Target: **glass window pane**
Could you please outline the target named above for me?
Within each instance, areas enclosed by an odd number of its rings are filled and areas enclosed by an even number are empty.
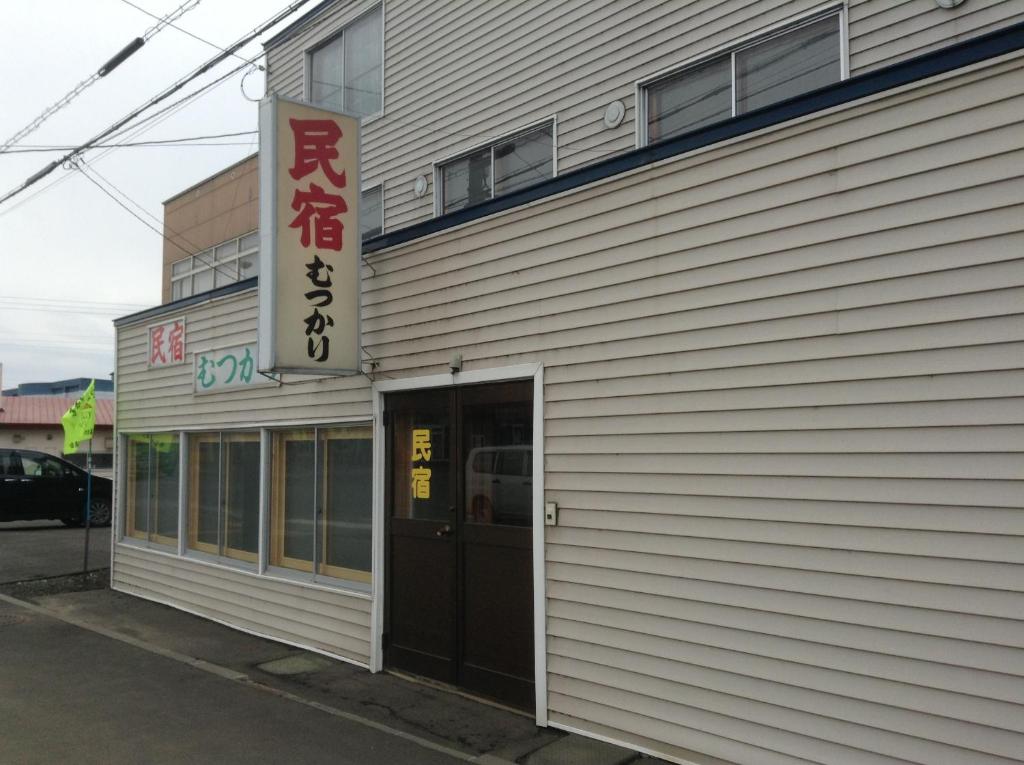
[[[226,554],[230,556],[255,561],[258,553],[259,531],[260,444],[258,434],[246,434],[236,433],[223,435],[224,471],[222,482],[226,531],[225,536]]]
[[[342,57],[343,43],[343,36],[337,38],[312,54],[310,69],[311,79],[310,96],[313,103],[330,108],[343,109],[343,86],[342,71],[343,61]]]
[[[494,186],[496,195],[506,193],[551,178],[553,171],[552,126],[548,125],[538,130],[516,137],[510,141],[494,146]]]
[[[312,569],[314,492],[315,480],[314,449],[314,435],[312,430],[276,433],[274,437],[273,480],[273,519],[271,535],[271,564],[309,571]]]
[[[648,141],[654,142],[685,133],[728,118],[732,116],[731,67],[731,57],[725,56],[685,70],[677,75],[649,86],[647,90],[648,125]]]
[[[220,489],[219,484],[220,445],[218,435],[198,435],[190,438],[190,461],[191,471],[189,493],[190,504],[189,521],[189,547],[214,553],[219,552],[218,522]]]
[[[215,276],[214,286],[219,287],[236,282],[238,280],[237,276],[238,262],[233,260],[232,262],[218,263],[214,272]]]
[[[242,280],[248,279],[258,275],[259,271],[259,253],[255,252],[248,255],[244,255],[238,260],[239,274],[239,279]]]
[[[532,525],[532,450],[533,424],[531,391],[528,386],[513,383],[498,387],[465,391],[462,410],[465,475],[465,517],[467,522],[524,526]]]
[[[172,276],[178,276],[188,272],[191,268],[191,258],[185,258],[172,263]]]
[[[369,580],[368,576],[360,576],[353,572],[364,572],[368,575],[371,565],[372,465],[372,432],[370,426],[325,431],[322,443],[325,455],[325,522],[321,574]]]
[[[380,235],[383,227],[382,188],[378,186],[362,193],[360,205],[360,232],[363,240]]]
[[[344,47],[344,74],[345,86],[344,105],[346,110],[357,115],[369,115],[379,113],[382,107],[382,47],[381,8],[379,7],[372,12],[359,19],[345,30],[343,37]]]
[[[839,16],[834,15],[736,53],[736,92],[738,113],[750,111],[837,82],[841,79],[839,32]]]
[[[442,167],[443,195],[443,209],[446,213],[488,200],[491,196],[491,148],[486,148],[472,155],[454,161]]]
[[[238,240],[233,240],[220,245],[219,245],[214,249],[215,260],[220,261],[227,260],[238,254]]]
[[[259,232],[255,231],[242,237],[240,241],[240,252],[246,252],[252,249],[258,249],[260,241],[259,236]]]
[[[177,434],[157,434],[152,436],[154,474],[156,485],[154,493],[155,505],[155,518],[152,523],[152,530],[155,534],[168,540],[177,539],[178,533],[179,493],[179,460],[180,440]]]
[[[176,300],[190,295],[191,276],[172,281],[172,300]]]
[[[202,270],[197,272],[193,277],[193,294],[199,294],[210,290],[214,288],[214,272],[211,267],[207,267]]]
[[[148,436],[129,436],[127,450],[127,484],[126,489],[127,499],[125,535],[143,538],[148,538],[150,511],[151,483],[150,445]]]

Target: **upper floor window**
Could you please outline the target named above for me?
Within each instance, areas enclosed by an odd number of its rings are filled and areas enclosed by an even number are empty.
[[[242,237],[230,240],[193,256],[187,257],[172,263],[171,284],[171,298],[175,300],[204,292],[258,275],[259,265],[259,233],[254,231]]]
[[[383,195],[382,186],[379,185],[362,191],[360,205],[360,233],[363,241],[381,235],[383,231]]]
[[[826,16],[806,21],[703,60],[672,74],[656,79],[644,85],[641,94],[646,108],[645,143],[666,139],[838,82],[842,76],[840,12],[836,11]]]
[[[309,99],[312,103],[362,116],[374,115],[382,112],[383,74],[383,34],[381,5],[377,7],[344,28],[340,34],[310,54],[309,70],[310,74]]]
[[[441,164],[437,168],[438,207],[441,212],[447,213],[467,207],[553,177],[554,166],[553,122],[520,133]]]

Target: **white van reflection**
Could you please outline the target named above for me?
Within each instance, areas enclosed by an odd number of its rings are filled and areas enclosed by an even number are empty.
[[[473,448],[469,453],[466,466],[466,518],[467,522],[530,526],[532,519],[532,445],[508,445]]]

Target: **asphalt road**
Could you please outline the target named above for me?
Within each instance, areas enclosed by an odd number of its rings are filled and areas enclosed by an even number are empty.
[[[0,584],[82,572],[85,530],[78,528],[67,528],[58,522],[48,521],[0,522]],[[111,530],[109,526],[90,529],[89,569],[110,567]]]
[[[0,761],[6,765],[29,765],[71,762],[81,765],[215,763],[219,765],[296,762],[341,765],[447,765],[465,761],[383,730],[372,728],[235,680],[228,679],[0,599]]]

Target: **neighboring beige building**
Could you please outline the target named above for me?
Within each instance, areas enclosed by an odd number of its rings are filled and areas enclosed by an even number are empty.
[[[61,416],[75,403],[76,399],[53,396],[0,396],[0,448],[17,448],[42,452],[66,459],[85,469],[89,442],[83,442],[75,455],[63,455],[64,437]],[[96,421],[92,443],[94,474],[108,478],[113,478],[113,418],[114,400],[105,398],[96,398]]]
[[[267,43],[269,90],[363,113],[362,376],[234,375],[257,341],[258,282],[244,276],[117,321],[118,495],[112,582],[117,589],[370,668],[411,671],[533,712],[538,723],[621,743],[681,763],[1018,763],[1024,747],[1024,46],[1024,0],[971,0],[947,10],[928,0],[897,3],[731,2],[415,3],[325,2]],[[214,232],[197,249],[248,235],[250,219],[224,222],[204,205],[238,180],[252,159],[198,186],[191,218]],[[181,356],[152,357],[154,331],[182,339]],[[204,389],[204,364],[232,373]]]

